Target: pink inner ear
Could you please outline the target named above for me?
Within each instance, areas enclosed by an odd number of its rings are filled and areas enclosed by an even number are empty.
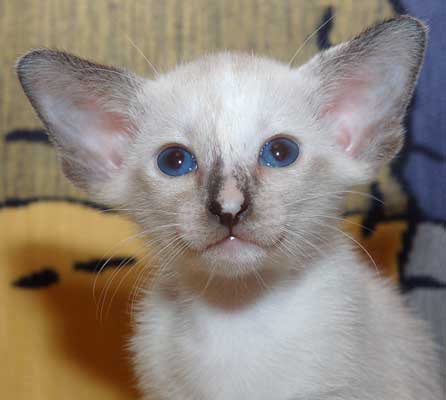
[[[337,132],[336,133],[336,141],[339,146],[346,152],[348,153],[352,153],[353,151],[352,141],[351,134],[348,129],[344,126],[340,125]]]
[[[129,142],[135,131],[133,125],[128,119],[126,114],[114,111],[109,111],[95,99],[90,99],[83,97],[74,102],[74,107],[71,106],[67,112],[67,104],[60,115],[63,119],[57,121],[61,131],[64,131],[66,136],[72,142],[78,142],[74,145],[80,149],[84,149],[84,160],[81,161],[86,164],[95,165],[94,169],[101,171],[109,176],[116,172],[122,165],[128,149]]]
[[[106,112],[102,118],[102,123],[104,135],[102,138],[103,142],[104,150],[106,157],[116,169],[120,168],[122,165],[124,157],[126,153],[129,141],[134,132],[130,123],[122,114],[111,112]]]
[[[330,103],[323,112],[323,118],[328,118],[331,125],[335,127],[334,133],[336,142],[342,150],[352,157],[358,157],[365,148],[370,138],[370,125],[373,119],[372,113],[374,108],[374,100],[372,94],[367,91],[368,82],[354,78],[346,80],[347,84],[341,84]]]

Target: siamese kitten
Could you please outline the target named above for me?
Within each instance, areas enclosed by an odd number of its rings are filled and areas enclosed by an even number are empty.
[[[209,55],[148,80],[121,69],[99,65],[62,52],[44,49],[31,51],[18,61],[17,70],[23,88],[45,125],[57,149],[65,175],[99,201],[124,209],[156,239],[161,269],[153,287],[147,290],[138,309],[136,334],[132,341],[136,372],[145,399],[176,400],[438,400],[443,398],[434,347],[423,323],[414,318],[390,283],[385,282],[358,257],[352,244],[338,227],[343,196],[351,186],[369,181],[401,148],[403,137],[402,121],[415,85],[424,54],[426,30],[422,23],[407,16],[378,24],[352,40],[320,53],[298,69],[268,58],[229,52]]]

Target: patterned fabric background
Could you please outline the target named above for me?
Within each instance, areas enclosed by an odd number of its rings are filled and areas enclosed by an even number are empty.
[[[123,66],[150,77],[152,72],[137,46],[159,70],[166,70],[182,60],[188,60],[207,52],[223,49],[254,51],[288,61],[296,50],[319,27],[323,27],[309,39],[297,57],[296,64],[303,62],[320,49],[349,38],[374,22],[398,13],[410,13],[427,21],[431,28],[431,38],[425,66],[407,124],[408,140],[403,153],[391,166],[382,170],[376,182],[357,189],[367,195],[352,194],[347,200],[345,229],[360,246],[359,251],[370,253],[381,271],[395,280],[422,317],[429,320],[441,349],[446,347],[446,159],[446,99],[444,95],[446,63],[446,40],[442,31],[446,20],[446,2],[442,0],[363,0],[244,0],[234,1],[82,0],[0,0],[0,222],[0,354],[2,361],[0,377],[0,398],[21,400],[94,399],[127,400],[137,398],[125,345],[131,330],[131,303],[135,293],[133,289],[146,261],[136,241],[129,239],[136,231],[134,226],[115,213],[105,211],[104,206],[92,203],[60,174],[54,151],[20,88],[13,71],[15,59],[32,47],[56,47],[105,63]],[[98,268],[108,260],[101,273]]]

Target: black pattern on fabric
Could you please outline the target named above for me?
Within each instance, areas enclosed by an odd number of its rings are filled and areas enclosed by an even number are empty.
[[[130,257],[115,257],[108,259],[93,259],[88,261],[82,262],[76,262],[74,265],[74,270],[95,273],[101,273],[108,269],[115,268],[120,268],[133,265],[136,263],[137,259],[129,256]]]
[[[57,271],[52,267],[45,267],[38,271],[31,272],[30,274],[20,277],[11,284],[15,287],[25,289],[37,289],[46,288],[55,284],[60,281],[59,275]]]
[[[4,201],[0,203],[0,209],[5,208],[16,208],[25,207],[38,202],[62,202],[78,204],[103,211],[111,212],[115,212],[114,210],[110,209],[105,206],[88,200],[80,199],[72,197],[56,196],[38,196],[40,197],[22,198],[8,198]]]
[[[49,137],[46,131],[42,129],[17,129],[6,134],[4,139],[7,144],[20,141],[29,142],[42,143],[47,144],[51,144]]]
[[[320,50],[325,50],[332,46],[330,38],[330,34],[333,28],[334,22],[334,18],[333,7],[328,6],[322,16],[316,38],[317,40],[317,45]]]

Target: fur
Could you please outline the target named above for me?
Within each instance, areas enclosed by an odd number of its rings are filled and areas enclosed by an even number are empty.
[[[65,173],[77,185],[88,191],[94,198],[125,210],[149,237],[161,266],[153,287],[147,290],[138,308],[136,334],[131,343],[139,384],[147,399],[192,400],[301,400],[377,400],[438,400],[442,397],[434,346],[424,324],[413,316],[391,285],[376,276],[355,253],[345,233],[338,228],[343,197],[353,185],[369,181],[400,149],[403,138],[402,120],[415,86],[424,53],[426,28],[414,18],[400,17],[372,28],[350,41],[326,50],[298,69],[267,58],[230,52],[206,56],[147,81],[127,71],[91,63],[68,54],[47,49],[32,51],[19,60],[17,69],[22,84],[57,147]],[[280,134],[299,142],[300,154],[296,162],[285,168],[268,168],[257,164],[259,152],[265,142]],[[169,144],[178,144],[192,150],[198,162],[198,171],[176,178],[164,175],[157,166],[157,154]],[[235,213],[244,208],[228,238],[228,227],[221,224],[214,213]]]

